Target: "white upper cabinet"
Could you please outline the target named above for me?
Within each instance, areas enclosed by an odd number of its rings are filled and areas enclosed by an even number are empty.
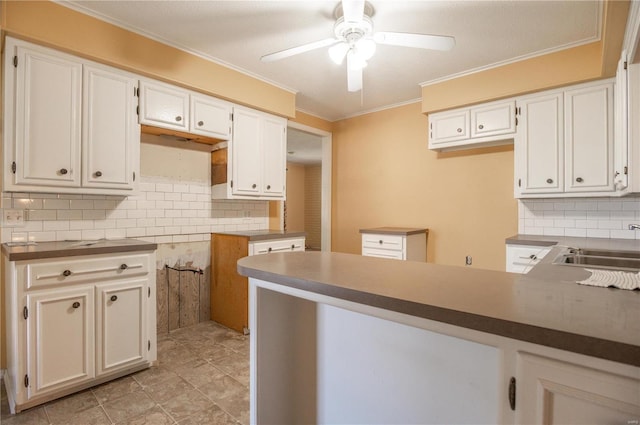
[[[235,106],[233,113],[233,139],[229,142],[227,164],[227,180],[212,186],[212,199],[285,199],[286,191],[286,136],[287,120],[283,118],[244,107]]]
[[[630,99],[629,92],[629,83],[626,51],[623,51],[622,56],[619,62],[616,77],[614,98],[615,102],[615,111],[614,115],[615,119],[614,168],[614,184],[617,190],[626,190],[629,186],[629,103]]]
[[[447,150],[464,149],[501,144],[510,142],[515,132],[516,127],[515,108],[515,101],[511,99],[482,104],[471,107],[429,114],[429,148],[435,150]]]
[[[6,120],[5,145],[5,190],[18,189],[22,185],[79,187],[81,175],[80,155],[81,131],[82,63],[68,56],[58,55],[51,51],[32,45],[12,45],[8,42],[6,47],[5,64],[14,63],[13,69],[5,66],[5,115],[14,112],[14,116]],[[13,132],[9,131],[13,125]]]
[[[222,100],[156,81],[146,80],[140,80],[140,115],[139,120],[140,124],[173,130],[221,140],[228,140],[231,136],[231,120],[232,104]]]
[[[139,162],[139,128],[136,121],[136,80],[128,76],[101,67],[85,65],[83,80],[83,135],[82,152],[83,158],[82,185],[88,187],[121,189],[132,189]]]
[[[182,131],[188,131],[189,125],[189,92],[170,85],[152,81],[140,80],[140,124],[150,125]]]
[[[190,131],[196,134],[223,140],[228,140],[231,136],[231,129],[230,116],[232,111],[232,107],[230,103],[208,96],[192,94],[190,97],[190,108],[191,112]]]
[[[137,101],[135,90],[136,80],[126,73],[36,45],[7,37],[4,61],[12,65],[4,68],[4,98],[3,169],[3,190],[24,192],[81,193],[128,195],[135,189],[135,177],[139,170],[139,131],[135,108]]]
[[[516,197],[599,196],[615,196],[614,177],[614,137],[613,96],[614,84],[610,79],[536,94],[518,99],[518,109],[520,113],[520,120],[515,141],[515,153],[514,192]]]

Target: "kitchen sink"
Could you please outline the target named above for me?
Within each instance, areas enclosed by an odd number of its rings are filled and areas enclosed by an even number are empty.
[[[558,256],[554,259],[553,264],[557,264],[581,267],[586,268],[615,270],[640,272],[640,255],[637,253],[618,251],[592,250],[587,249],[571,249],[566,252]]]

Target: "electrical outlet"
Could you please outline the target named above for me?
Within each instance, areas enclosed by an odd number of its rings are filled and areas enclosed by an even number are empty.
[[[4,225],[8,227],[24,227],[24,210],[16,209],[5,209],[3,215],[4,221]]]
[[[465,261],[465,265],[469,266],[472,265],[472,256],[468,255],[467,257],[466,255]]]
[[[251,211],[247,210],[244,210],[243,213],[243,217],[248,218],[246,217],[251,217]]]

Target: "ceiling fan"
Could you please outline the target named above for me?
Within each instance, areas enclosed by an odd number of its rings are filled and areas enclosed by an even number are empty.
[[[447,51],[452,49],[455,45],[455,37],[448,36],[395,32],[374,32],[371,18],[374,10],[370,3],[363,0],[343,0],[335,9],[336,22],[334,26],[335,37],[316,41],[262,56],[260,61],[271,62],[323,47],[329,47],[328,54],[337,65],[341,65],[346,57],[347,63],[347,84],[349,92],[356,92],[362,90],[362,83],[363,69],[375,52],[376,44],[380,44]]]

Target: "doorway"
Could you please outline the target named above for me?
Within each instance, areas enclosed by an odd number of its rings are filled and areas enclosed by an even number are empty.
[[[306,231],[306,244],[308,250],[331,251],[331,133],[320,130],[290,121],[287,133],[287,194],[286,201],[280,203],[281,211],[281,228],[290,231]]]

